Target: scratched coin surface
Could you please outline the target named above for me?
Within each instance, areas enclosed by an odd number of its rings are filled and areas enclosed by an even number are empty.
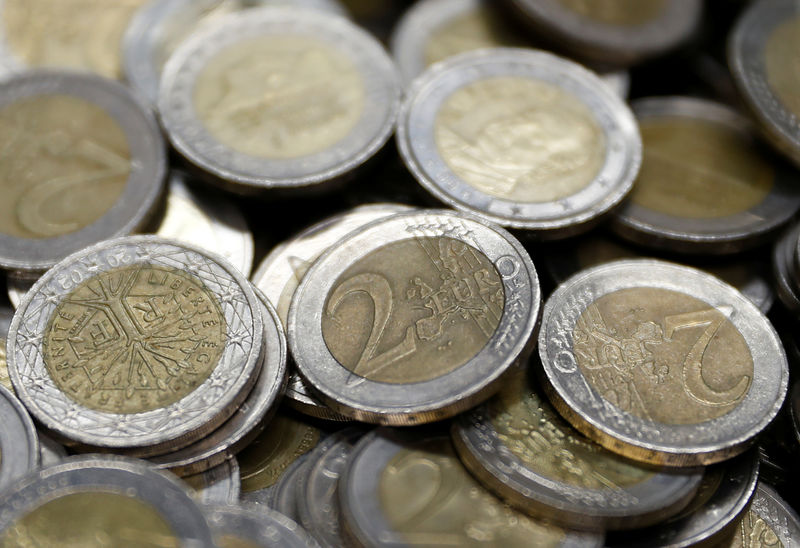
[[[421,545],[478,547],[482,546],[589,547],[602,546],[603,534],[571,531],[529,517],[504,504],[478,484],[459,461],[447,436],[389,429],[380,429],[365,436],[353,451],[346,469],[340,480],[343,533],[351,545],[361,547],[395,547]]]
[[[573,62],[542,51],[508,48],[499,48],[465,53],[440,63],[415,80],[400,110],[397,140],[402,158],[418,182],[438,199],[451,206],[504,226],[536,230],[541,237],[561,237],[587,230],[627,195],[638,171],[641,157],[641,142],[633,115],[623,101],[593,73]]]
[[[378,41],[346,19],[316,11],[274,7],[265,7],[226,15],[218,23],[193,35],[177,49],[166,65],[159,94],[159,108],[164,126],[175,148],[192,163],[241,191],[278,187],[304,187],[332,180],[354,170],[377,152],[391,136],[400,98],[400,88],[395,66]]]
[[[486,399],[497,390],[507,371],[529,353],[539,324],[540,292],[537,275],[529,256],[514,237],[471,216],[440,210],[422,210],[402,213],[373,222],[327,251],[309,270],[296,292],[289,312],[288,342],[301,375],[328,405],[342,413],[367,423],[410,424],[433,421],[451,416]]]
[[[240,491],[240,471],[236,459],[231,458],[216,466],[198,474],[183,477],[182,479],[194,489],[194,498],[204,504],[234,504],[238,502]]]
[[[246,397],[258,376],[264,328],[260,305],[248,282],[233,266],[198,249],[151,236],[134,236],[101,243],[72,255],[44,274],[22,301],[9,331],[8,348],[9,373],[17,393],[31,413],[46,427],[73,443],[103,448],[123,449],[135,454],[152,455],[174,450],[209,434],[231,416]]]
[[[582,433],[614,451],[641,461],[677,466],[714,463],[744,451],[755,436],[775,417],[787,393],[788,367],[784,350],[771,324],[753,304],[732,287],[699,270],[654,260],[622,260],[585,270],[563,283],[546,302],[538,349],[544,368],[547,394],[558,411]]]
[[[520,510],[572,529],[596,531],[639,528],[662,521],[683,509],[697,490],[702,474],[701,470],[678,471],[646,466],[619,456],[590,441],[564,421],[538,392],[533,374],[520,371],[508,381],[500,392],[485,404],[460,417],[452,429],[453,442],[463,463],[484,486]],[[533,360],[528,368],[541,368],[537,360]]]
[[[40,464],[39,444],[35,427],[27,412],[11,391],[4,387],[0,387],[0,433],[0,491],[7,489],[10,485],[36,468]]]
[[[637,100],[632,106],[639,121],[644,147],[642,166],[628,201],[616,214],[612,227],[618,235],[646,246],[690,253],[715,254],[734,253],[767,241],[783,225],[788,222],[800,207],[800,192],[797,188],[797,172],[758,144],[747,120],[727,106],[707,100],[685,97],[660,97]]]
[[[275,511],[266,508],[247,505],[210,505],[203,508],[218,548],[257,548],[277,546],[288,548],[316,548],[318,545],[310,535],[294,521]]]
[[[14,270],[42,271],[69,254],[101,240],[127,234],[141,227],[147,220],[162,188],[166,162],[164,144],[157,124],[149,109],[121,85],[95,76],[55,71],[35,71],[14,77],[0,84],[0,185],[4,198],[0,203],[0,266]]]
[[[148,545],[170,548],[187,547],[214,548],[211,533],[200,509],[190,496],[187,486],[171,475],[155,471],[141,460],[93,455],[84,457],[72,457],[57,465],[40,470],[17,483],[0,498],[4,511],[0,517],[0,547],[7,548],[26,546],[62,546],[94,548],[109,546],[131,548]]]

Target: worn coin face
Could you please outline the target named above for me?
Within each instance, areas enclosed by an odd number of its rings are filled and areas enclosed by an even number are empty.
[[[352,171],[377,152],[391,135],[399,103],[400,88],[393,62],[375,39],[346,19],[308,10],[266,7],[228,15],[212,27],[195,34],[178,48],[165,67],[159,98],[159,111],[173,145],[192,163],[225,181],[255,188],[302,187],[328,181]]]
[[[398,214],[372,223],[325,253],[310,269],[294,296],[289,313],[289,344],[302,377],[337,411],[366,422],[409,424],[427,422],[451,416],[489,397],[512,366],[528,354],[539,321],[540,291],[535,269],[521,245],[508,232],[483,224],[473,217],[445,211],[429,210]]]
[[[95,76],[53,71],[25,73],[0,84],[0,185],[4,198],[0,204],[0,266],[20,270],[45,270],[70,253],[101,240],[130,233],[146,222],[161,191],[166,162],[163,139],[151,112],[121,85]]]
[[[39,464],[39,445],[35,428],[31,419],[26,410],[10,391],[4,387],[0,387],[0,433],[0,491],[4,490],[17,480],[36,468]]]
[[[208,434],[230,417],[247,395],[258,375],[264,328],[260,305],[247,280],[231,265],[200,250],[148,235],[107,241],[74,254],[46,273],[24,298],[10,327],[8,343],[9,374],[22,402],[43,425],[73,442],[101,448],[116,448],[151,455],[174,450]]]
[[[797,189],[797,176],[756,142],[747,120],[726,106],[706,100],[684,97],[645,98],[635,102],[633,107],[639,121],[644,147],[642,166],[627,203],[617,213],[612,228],[621,236],[644,245],[691,253],[717,254],[737,252],[763,242],[790,219],[800,206],[800,193]]]
[[[291,548],[313,548],[319,545],[295,522],[283,515],[267,508],[244,505],[237,506],[231,505],[215,505],[203,507],[218,547],[223,548],[254,548],[276,546]]]
[[[195,499],[204,504],[234,504],[238,502],[240,491],[240,472],[238,464],[235,458],[231,458],[218,465],[203,472],[181,478],[195,490]]]
[[[634,118],[625,104],[593,73],[568,60],[540,51],[501,48],[466,53],[438,64],[414,82],[403,105],[398,124],[398,146],[405,162],[422,187],[447,204],[505,226],[537,230],[541,237],[565,236],[585,230],[621,201],[630,190],[639,167],[642,146]]]
[[[701,271],[655,260],[631,260],[614,262],[578,273],[559,287],[547,301],[538,344],[550,399],[561,414],[581,432],[608,448],[635,459],[660,464],[683,466],[714,463],[742,452],[779,411],[787,391],[788,369],[785,352],[771,324],[750,301],[730,286]]]
[[[489,545],[502,546],[587,547],[601,546],[603,535],[596,533],[583,533],[570,531],[531,518],[505,505],[477,483],[458,460],[447,437],[381,429],[365,436],[356,447],[340,480],[340,491],[343,531],[351,545],[362,547],[396,547],[414,545],[444,545],[473,547]]]
[[[739,523],[733,537],[729,542],[719,545],[724,548],[777,547],[783,548],[796,545],[797,540],[800,536],[800,519],[790,505],[785,502],[770,486],[760,483],[750,508]]]
[[[8,332],[13,316],[13,311],[9,308],[4,306],[0,306],[0,384],[9,390],[13,392],[13,387],[11,383],[7,368],[6,347],[6,340]]]

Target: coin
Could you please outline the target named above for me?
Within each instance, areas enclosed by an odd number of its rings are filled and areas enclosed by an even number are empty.
[[[0,84],[0,161],[3,171],[1,186],[4,198],[0,203],[0,267],[25,271],[43,271],[69,254],[101,240],[131,233],[146,222],[162,189],[166,161],[164,145],[157,123],[148,109],[121,85],[95,76],[53,71],[24,73]]]
[[[6,489],[11,484],[34,469],[39,465],[39,445],[34,425],[30,417],[24,408],[11,392],[4,387],[0,387],[0,415],[3,419],[0,423],[0,492]]]
[[[483,401],[498,389],[507,371],[530,352],[538,326],[541,297],[537,275],[529,256],[512,235],[472,217],[443,210],[424,210],[402,213],[373,222],[322,255],[307,273],[295,294],[289,311],[288,334],[290,347],[301,375],[329,406],[360,421],[407,425],[444,419]]]
[[[173,450],[202,438],[230,417],[247,395],[257,376],[264,329],[260,305],[247,280],[231,265],[200,250],[151,236],[135,236],[104,242],[71,255],[41,277],[20,304],[9,331],[8,362],[10,377],[19,397],[39,422],[68,441],[102,449],[127,449],[147,456]]]
[[[699,270],[654,260],[623,260],[585,270],[560,285],[546,303],[539,340],[539,351],[547,383],[547,394],[556,408],[580,432],[609,449],[637,460],[675,466],[717,463],[745,450],[755,436],[777,415],[787,391],[788,369],[785,353],[772,325],[755,306],[732,287]]]
[[[221,464],[197,474],[181,478],[195,490],[195,498],[200,502],[206,504],[216,503],[221,504],[235,504],[239,501],[240,487],[240,472],[238,464],[235,458],[225,460]]]
[[[221,505],[205,506],[204,510],[217,544],[222,548],[251,548],[279,546],[289,548],[313,548],[319,545],[297,524],[285,516],[269,509],[261,507]]]
[[[186,486],[173,476],[153,470],[142,461],[118,457],[72,457],[57,465],[40,470],[17,483],[0,498],[0,546],[7,548],[23,546],[98,546],[102,543],[109,546],[124,547],[147,544],[173,548],[184,547],[213,548],[211,533],[203,515],[190,496]]]
[[[792,508],[770,487],[760,482],[751,507],[738,525],[737,529],[730,543],[722,544],[720,548],[758,547],[777,546],[788,547],[796,545],[797,540],[800,536],[800,519]]]
[[[298,511],[298,501],[300,494],[298,491],[298,487],[303,477],[308,473],[309,459],[309,454],[305,454],[293,462],[281,477],[277,484],[272,488],[254,493],[262,493],[267,495],[254,502],[258,504],[262,502],[271,508],[285,515],[295,521],[299,522],[300,518]],[[257,497],[249,496],[242,499],[245,501],[251,501]]]
[[[787,230],[774,244],[772,258],[773,272],[777,296],[785,308],[793,313],[800,313],[800,280],[792,267],[796,252],[796,243],[800,241],[800,225],[795,225]]]
[[[534,379],[520,370],[489,402],[460,417],[451,429],[454,445],[463,463],[484,486],[510,504],[527,513],[571,529],[598,531],[635,528],[655,524],[675,514],[685,507],[698,488],[702,475],[702,470],[679,471],[649,467],[621,457],[604,449],[585,438],[565,422],[536,391]],[[532,360],[531,367],[540,368],[539,360]]]
[[[641,143],[633,115],[625,104],[591,72],[577,64],[542,51],[500,48],[466,53],[443,61],[420,76],[407,94],[399,115],[397,139],[400,153],[411,172],[426,190],[448,205],[504,226],[534,230],[543,238],[563,237],[587,230],[629,193],[640,164]]]
[[[9,390],[13,392],[13,387],[8,373],[6,355],[6,339],[8,334],[8,330],[13,317],[13,311],[9,308],[4,306],[0,306],[0,384]]]
[[[742,15],[731,32],[728,47],[728,58],[730,69],[739,90],[772,143],[800,166],[800,101],[798,93],[800,89],[800,76],[795,68],[796,53],[800,47],[800,6],[793,0],[754,1]]]
[[[798,443],[800,443],[800,381],[795,383],[791,392],[791,401],[789,409],[792,420],[793,429]]]
[[[756,246],[772,237],[800,208],[800,193],[797,189],[797,175],[759,147],[753,136],[748,121],[724,105],[707,100],[685,97],[659,97],[637,100],[633,105],[644,141],[644,160],[629,200],[616,214],[612,227],[620,236],[646,246],[688,253],[717,254],[732,253]]]
[[[229,188],[243,192],[275,187],[300,188],[331,181],[353,171],[380,150],[392,133],[400,98],[400,87],[393,62],[375,39],[346,19],[308,10],[267,7],[227,15],[213,26],[193,35],[177,49],[164,68],[158,105],[167,134],[177,150],[193,164],[228,183]]]
[[[45,467],[60,463],[63,460],[68,456],[65,447],[50,438],[50,437],[40,431],[37,431],[37,435],[39,442],[40,462],[42,467]]]
[[[444,545],[474,547],[487,545],[500,546],[524,546],[579,547],[602,546],[603,534],[569,531],[551,524],[537,521],[505,505],[478,484],[460,464],[447,436],[381,428],[365,436],[356,447],[340,480],[340,494],[343,534],[354,547],[394,547],[414,545]]]
[[[347,212],[324,220],[310,227],[288,241],[274,248],[261,263],[252,277],[252,283],[261,290],[275,306],[282,323],[286,327],[290,302],[301,280],[314,261],[325,251],[352,232],[375,220],[410,209],[399,204],[384,203],[361,206]],[[331,420],[349,420],[323,404],[313,396],[293,367],[285,396],[288,405],[303,413],[320,418]]]

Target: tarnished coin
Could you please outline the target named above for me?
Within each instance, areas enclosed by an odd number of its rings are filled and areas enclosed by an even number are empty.
[[[12,323],[8,340],[8,365],[12,383],[27,409],[47,428],[74,443],[105,449],[124,449],[144,455],[164,453],[186,445],[210,433],[232,415],[244,399],[258,376],[264,331],[261,306],[248,282],[232,265],[201,250],[151,236],[134,236],[101,243],[68,257],[46,273],[23,299]]]
[[[542,51],[500,48],[460,54],[432,67],[416,80],[403,103],[398,123],[398,147],[405,162],[419,183],[437,198],[451,206],[504,226],[536,230],[542,238],[562,237],[587,230],[626,196],[638,171],[641,157],[641,142],[633,115],[623,101],[590,71],[573,62]]]
[[[700,484],[702,470],[691,469],[687,471],[654,468],[623,458],[591,442],[566,423],[537,392],[532,373],[519,372],[512,377],[498,394],[487,403],[460,417],[452,429],[453,442],[463,463],[483,485],[509,503],[527,513],[572,529],[599,531],[636,528],[655,524],[675,514],[686,506]],[[541,368],[537,360],[532,360],[530,367]]]
[[[800,536],[800,519],[795,511],[770,487],[760,482],[751,507],[739,523],[733,536],[729,542],[720,544],[719,548],[793,547],[797,545],[797,540]]]
[[[14,482],[36,468],[40,463],[39,446],[36,430],[32,421],[26,410],[12,393],[4,387],[0,386],[0,442],[0,493]]]
[[[800,192],[797,174],[757,144],[747,120],[726,106],[706,100],[686,97],[659,97],[637,100],[633,107],[639,121],[644,147],[644,160],[629,200],[616,214],[612,228],[621,236],[646,246],[690,253],[716,254],[733,253],[762,243],[791,218],[800,206]]]
[[[796,247],[800,241],[800,223],[786,231],[774,244],[772,256],[772,262],[776,291],[780,301],[788,310],[796,314],[800,314],[800,278],[797,270],[792,267],[797,255]]]
[[[769,138],[774,144],[796,163],[800,165],[800,76],[796,64],[797,52],[800,48],[800,5],[794,0],[762,0],[751,4],[741,17],[730,35],[728,51],[728,61],[736,84]]]
[[[788,369],[785,352],[769,320],[741,293],[712,276],[695,269],[653,260],[624,260],[589,269],[570,278],[555,291],[545,305],[538,347],[547,383],[547,393],[556,408],[575,428],[604,446],[635,459],[660,464],[683,466],[718,462],[743,451],[778,412],[787,393]]]
[[[148,545],[170,548],[194,547],[213,548],[212,536],[203,514],[192,499],[186,486],[172,475],[156,471],[142,461],[118,457],[94,456],[72,457],[57,465],[40,470],[15,484],[12,490],[0,496],[0,546],[7,548],[26,546],[77,546],[88,547],[105,546],[126,547]]]
[[[195,498],[200,502],[206,504],[234,504],[238,502],[240,491],[240,471],[236,458],[231,458],[218,465],[203,472],[181,478],[195,490]]]
[[[288,341],[300,373],[329,406],[360,421],[393,424],[414,424],[444,419],[481,402],[497,390],[507,371],[530,352],[539,323],[540,291],[537,275],[529,256],[516,239],[502,229],[484,224],[474,217],[442,210],[423,210],[398,214],[373,222],[322,255],[307,273],[295,294],[289,313]]]
[[[13,387],[8,373],[6,351],[6,341],[9,329],[13,316],[13,310],[12,310],[5,306],[0,306],[0,384],[9,390],[13,392]]]
[[[96,76],[54,71],[40,71],[22,74],[0,84],[0,186],[3,196],[0,206],[0,267],[28,271],[43,271],[71,253],[102,240],[131,233],[146,222],[161,191],[166,168],[165,147],[157,123],[148,109],[121,85]]]
[[[375,39],[344,18],[311,10],[265,7],[227,15],[212,26],[194,34],[178,48],[165,67],[160,89],[159,108],[166,131],[176,149],[195,165],[229,184],[230,189],[244,191],[276,187],[291,188],[306,187],[335,179],[359,167],[385,144],[392,132],[400,99],[400,85],[393,62]]]
[[[447,437],[416,432],[380,429],[365,436],[356,447],[340,480],[339,496],[341,505],[343,534],[354,547],[399,547],[426,545],[478,547],[483,546],[500,546],[597,547],[602,545],[603,534],[571,531],[533,519],[505,505],[477,483],[458,460]]]
[[[221,548],[270,548],[274,547],[297,548],[315,548],[319,546],[314,539],[295,522],[283,515],[267,508],[244,505],[237,506],[225,505],[215,505],[203,507],[216,543]]]

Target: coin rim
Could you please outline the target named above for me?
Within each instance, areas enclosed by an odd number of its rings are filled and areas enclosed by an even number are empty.
[[[38,467],[40,462],[40,446],[34,424],[21,402],[4,386],[0,385],[0,409],[5,408],[5,412],[0,414],[3,418],[0,427],[0,491],[7,489],[20,478]]]

